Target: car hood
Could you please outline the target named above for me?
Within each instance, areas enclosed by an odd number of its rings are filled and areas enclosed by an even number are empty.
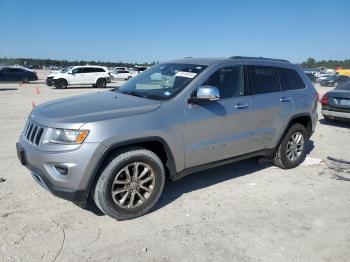
[[[51,76],[57,79],[59,78],[63,78],[67,77],[68,74],[66,73],[57,72],[59,73],[55,73],[51,74]]]
[[[110,90],[91,94],[75,96],[73,97],[56,100],[42,104],[34,108],[31,115],[32,120],[45,126],[61,128],[80,128],[83,124],[115,118],[123,117],[148,112],[157,109],[161,104],[159,101],[127,95]]]

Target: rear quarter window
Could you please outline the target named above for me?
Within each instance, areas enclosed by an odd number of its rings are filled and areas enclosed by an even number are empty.
[[[296,70],[284,68],[279,68],[277,69],[281,82],[281,88],[283,91],[290,90],[304,89],[306,87],[305,84]]]
[[[94,68],[94,72],[107,72],[102,68]]]

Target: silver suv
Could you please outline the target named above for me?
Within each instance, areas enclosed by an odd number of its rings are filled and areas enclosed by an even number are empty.
[[[176,180],[190,173],[235,161],[256,156],[270,157],[277,166],[286,169],[296,167],[305,159],[306,144],[314,130],[317,120],[317,92],[308,78],[299,67],[284,60],[246,57],[232,57],[225,59],[183,59],[155,65],[129,81],[117,89],[48,102],[37,106],[31,113],[17,144],[17,150],[20,162],[28,168],[37,182],[56,196],[69,200],[85,208],[94,202],[102,212],[118,220],[130,219],[144,214],[150,210],[160,198],[166,177]]]

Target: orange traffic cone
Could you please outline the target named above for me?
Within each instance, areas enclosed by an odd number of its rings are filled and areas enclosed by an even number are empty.
[[[32,108],[36,108],[34,107],[36,106],[34,101],[32,101]]]

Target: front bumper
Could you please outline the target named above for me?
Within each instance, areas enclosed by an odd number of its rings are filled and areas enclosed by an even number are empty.
[[[47,77],[46,80],[46,85],[48,86],[52,86],[53,84],[53,80],[52,82],[53,78],[51,77]]]
[[[329,118],[336,119],[341,119],[350,121],[350,112],[342,112],[330,110],[322,109],[322,115],[323,115]]]
[[[38,147],[25,140],[24,136],[20,136],[20,141],[16,144],[17,152],[21,164],[26,166],[31,172],[34,179],[44,188],[56,196],[72,202],[81,207],[86,207],[87,201],[88,201],[90,180],[91,176],[99,158],[105,150],[105,145],[98,143],[84,143],[74,150],[59,151],[53,152],[42,151],[38,149]],[[63,170],[67,172],[62,173]],[[63,167],[65,169],[59,169]]]

